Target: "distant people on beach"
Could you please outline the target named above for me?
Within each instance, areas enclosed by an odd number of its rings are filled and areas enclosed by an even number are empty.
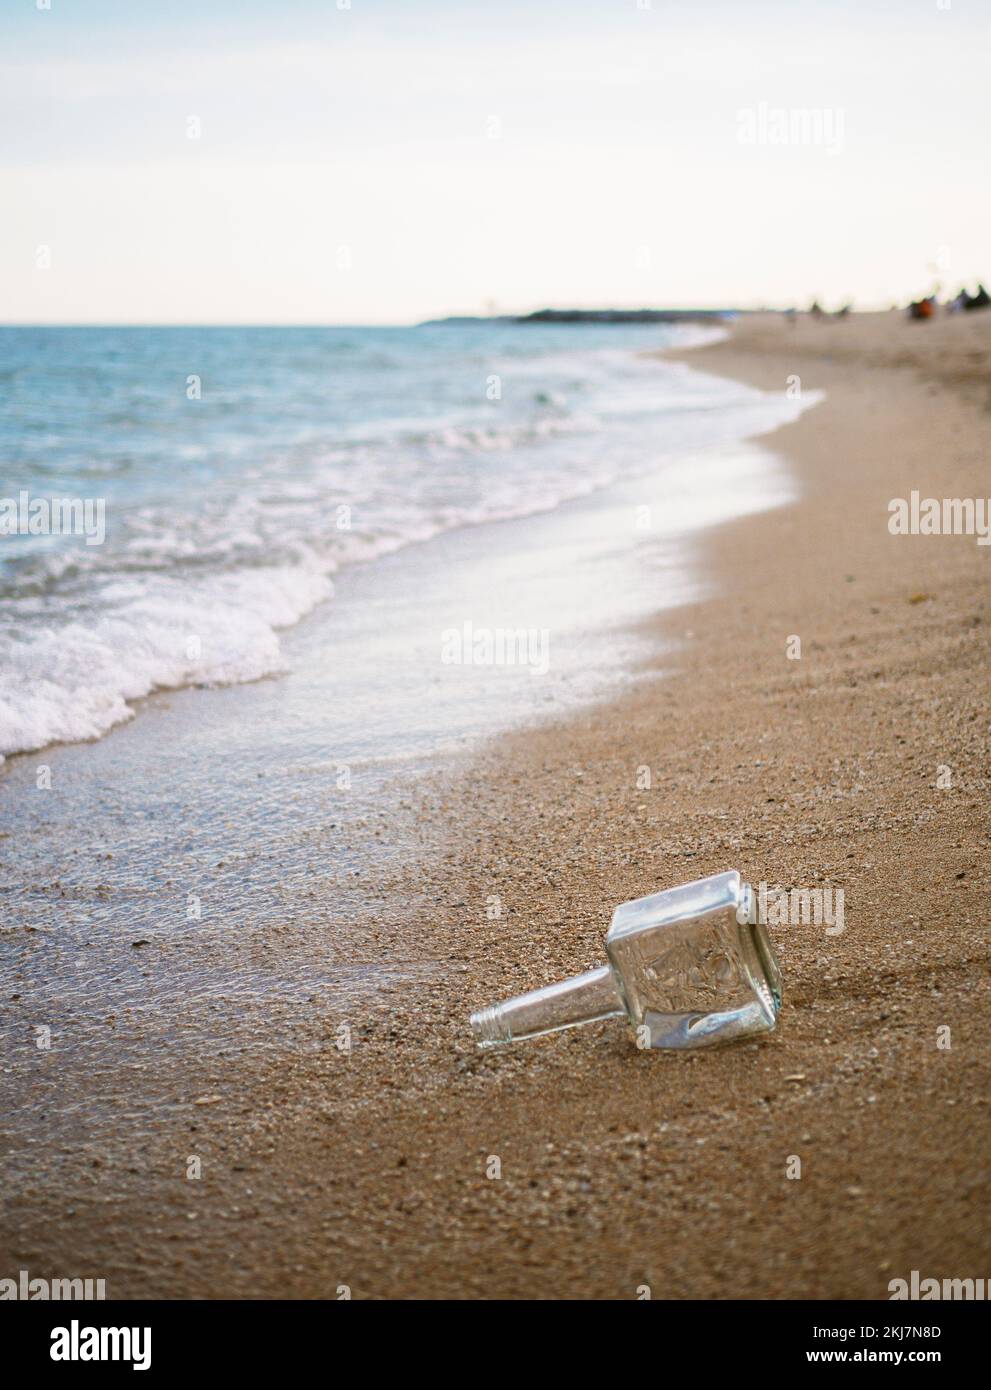
[[[991,302],[991,296],[981,282],[977,284],[977,292],[973,295],[968,294],[966,288],[962,287],[956,297],[947,306],[950,312],[970,311],[987,307]]]
[[[987,308],[991,303],[991,295],[980,281],[975,294],[969,294],[966,288],[962,287],[956,296],[945,303],[945,310],[950,314]],[[908,305],[907,312],[910,319],[928,319],[934,317],[938,306],[937,296],[935,292],[928,297],[912,302]]]
[[[813,318],[830,320],[828,319],[845,318],[850,314],[853,308],[852,302],[845,303],[839,310],[831,312],[824,310],[817,299],[812,302],[808,312]],[[794,314],[794,309],[788,312]]]
[[[964,286],[953,299],[945,302],[942,306],[948,314],[983,309],[991,306],[991,294],[982,283],[978,281],[975,294],[970,294]],[[909,303],[906,310],[908,317],[913,320],[928,320],[935,317],[940,307],[938,284],[929,295]],[[836,311],[827,311],[816,297],[807,311],[810,318],[826,321],[846,318],[853,312],[853,301],[844,304]],[[799,312],[794,307],[784,311],[784,315],[791,326],[795,326]],[[897,311],[897,304],[891,304],[892,311]]]

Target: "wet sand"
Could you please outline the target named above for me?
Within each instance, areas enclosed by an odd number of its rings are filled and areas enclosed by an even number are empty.
[[[902,495],[988,496],[991,314],[925,324],[879,315],[825,323],[746,319],[726,342],[685,356],[694,365],[772,389],[826,390],[827,400],[765,441],[788,458],[802,492],[797,504],[715,529],[704,543],[713,596],[657,618],[658,678],[582,715],[495,741],[462,772],[425,775],[397,812],[417,853],[386,865],[370,896],[382,906],[347,924],[349,944],[370,968],[409,964],[413,981],[388,985],[340,1015],[313,998],[281,1009],[264,1038],[219,1007],[211,1030],[146,1039],[127,1018],[106,1022],[120,1041],[92,1066],[59,1050],[19,1052],[0,1130],[5,1172],[1,1271],[106,1277],[108,1297],[332,1297],[415,1297],[635,1298],[646,1284],[654,1297],[884,1297],[896,1276],[979,1277],[989,1274],[989,1196],[988,692],[991,549],[966,536],[890,537],[887,502]],[[640,1053],[617,1021],[479,1055],[466,1026],[472,1008],[595,965],[616,902],[733,866],[755,883],[844,889],[846,931],[834,937],[813,926],[773,929],[786,977],[779,1029],[762,1040],[690,1056]],[[333,934],[338,907],[331,884],[292,892],[292,947]],[[787,659],[791,636],[801,637],[801,659]]]

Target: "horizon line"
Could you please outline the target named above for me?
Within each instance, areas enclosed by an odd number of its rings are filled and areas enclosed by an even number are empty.
[[[249,321],[195,320],[0,320],[0,329],[19,328],[328,328],[413,328],[460,320],[481,323],[503,323],[528,319],[542,310],[527,313],[483,314],[455,313],[411,320],[368,321],[356,320],[253,320]],[[710,314],[781,314],[793,311],[801,313],[808,312],[807,307],[790,304],[786,306],[770,305],[748,306],[666,306],[651,308],[649,312],[705,313]],[[603,308],[553,309],[558,313],[579,312],[583,313],[638,312],[622,306],[609,306]],[[877,305],[851,308],[852,313],[884,313],[903,306],[890,304],[882,307]],[[642,326],[666,326],[645,321]],[[634,322],[615,326],[638,326]]]

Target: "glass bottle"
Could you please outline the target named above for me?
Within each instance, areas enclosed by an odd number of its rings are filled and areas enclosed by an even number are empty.
[[[627,1017],[635,1029],[638,1046],[689,1050],[773,1030],[781,1004],[782,975],[765,924],[759,921],[753,892],[734,870],[624,903],[615,910],[605,941],[607,962],[595,969],[473,1013],[470,1022],[480,1047],[495,1046],[610,1017]]]

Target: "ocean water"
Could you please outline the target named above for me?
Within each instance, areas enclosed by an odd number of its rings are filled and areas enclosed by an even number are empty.
[[[560,531],[532,530],[492,545],[484,590],[504,593],[528,580],[512,621],[561,633],[571,620],[604,624],[636,615],[622,576],[604,566],[603,548],[625,555],[644,533],[685,534],[736,513],[781,501],[788,489],[744,439],[796,415],[804,403],[752,389],[641,356],[649,350],[708,337],[719,329],[655,326],[524,326],[482,323],[388,328],[0,328],[0,500],[79,498],[104,509],[106,539],[90,545],[84,535],[0,534],[0,756],[108,735],[152,691],[241,684],[291,671],[286,634],[321,605],[350,602],[355,568],[389,562],[393,604],[402,596],[414,626],[439,570],[403,564],[426,540],[451,535],[470,552],[473,530],[516,519],[552,516],[580,498],[602,498],[603,506],[577,510],[567,545]],[[376,654],[383,624],[368,621],[368,606],[342,618],[319,664],[329,722],[363,726],[377,681],[399,710],[404,700],[403,672]],[[506,703],[495,675],[470,696]],[[580,659],[574,659],[574,690],[583,694]]]

